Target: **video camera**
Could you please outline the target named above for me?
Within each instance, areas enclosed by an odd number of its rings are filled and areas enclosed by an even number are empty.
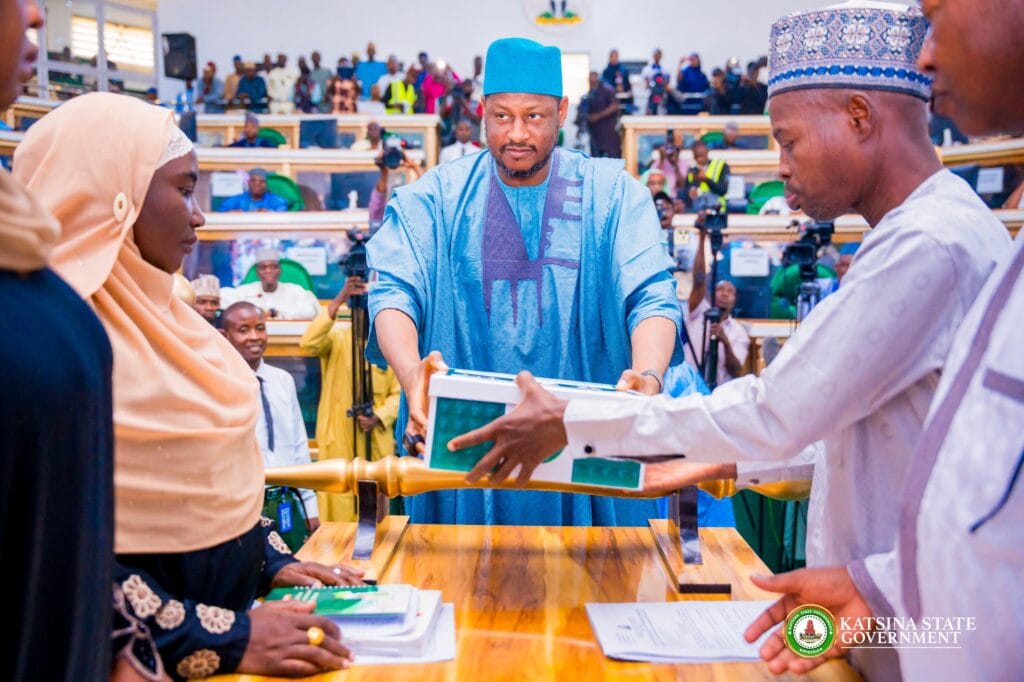
[[[794,220],[788,227],[799,229],[800,235],[796,241],[786,246],[783,252],[783,265],[798,265],[802,281],[813,281],[816,277],[816,266],[819,251],[831,243],[835,229],[834,222],[827,222],[809,221],[801,224]]]
[[[366,281],[368,277],[368,269],[366,249],[366,243],[372,235],[368,232],[355,227],[345,232],[351,245],[349,252],[339,259],[339,264],[343,269],[346,278],[351,277],[359,277]]]
[[[375,164],[382,169],[386,167],[391,170],[395,170],[402,166],[406,159],[404,149],[405,144],[403,140],[396,135],[389,135],[383,129],[381,132],[384,152],[381,157],[375,161]]]
[[[657,108],[665,98],[666,90],[668,83],[668,76],[659,72],[652,79],[650,87],[649,104],[649,108]]]

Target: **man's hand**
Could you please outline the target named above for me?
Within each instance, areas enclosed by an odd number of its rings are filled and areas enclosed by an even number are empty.
[[[724,346],[729,347],[729,341],[722,327],[722,323],[712,323],[709,327],[710,336],[721,341]]]
[[[468,483],[475,483],[488,473],[490,483],[502,483],[517,467],[521,467],[516,481],[519,486],[525,485],[538,465],[567,444],[567,435],[562,421],[567,403],[545,390],[529,372],[521,372],[515,380],[522,393],[521,401],[511,412],[480,428],[455,438],[447,444],[450,450],[455,451],[483,443],[494,442],[492,447],[465,478]]]
[[[277,601],[266,603],[248,612],[250,620],[250,638],[236,672],[264,675],[298,677],[313,675],[323,671],[348,668],[353,658],[351,653],[341,642],[341,633],[337,625],[328,618],[312,615],[316,602]],[[307,629],[318,626],[324,633],[324,639],[319,646],[310,645]]]
[[[644,471],[644,481],[643,488],[645,492],[673,492],[682,488],[699,484],[706,481],[724,479],[736,479],[735,464],[708,463],[690,462],[683,459],[678,459],[646,464]]]
[[[643,375],[639,372],[631,369],[623,372],[619,380],[616,385],[616,390],[621,391],[631,391],[643,393],[652,396],[659,394],[662,388],[657,379],[651,375]]]
[[[433,373],[447,371],[448,367],[439,351],[433,351],[416,365],[410,366],[399,378],[400,383],[405,391],[409,414],[409,418],[406,430],[406,437],[418,436],[422,439],[426,437],[429,399],[428,393],[429,383],[429,378]],[[422,454],[425,446],[420,442],[415,445],[416,454]]]
[[[873,615],[871,609],[857,590],[845,566],[827,568],[803,569],[774,576],[750,576],[756,586],[769,591],[783,593],[782,597],[768,609],[745,631],[744,636],[748,642],[754,642],[764,633],[785,620],[793,609],[806,604],[815,604],[826,608],[836,619],[836,644],[822,656],[810,659],[799,657],[786,645],[783,628],[777,629],[765,642],[760,651],[761,658],[766,661],[771,672],[778,675],[787,671],[797,674],[804,674],[830,659],[843,656],[845,652],[842,646],[844,630],[839,626],[843,618],[865,618]]]
[[[352,276],[347,278],[343,287],[329,305],[327,310],[329,318],[335,318],[340,307],[348,303],[352,297],[366,294],[368,290],[366,281],[362,277]]]
[[[352,566],[340,565],[331,567],[314,562],[297,562],[286,565],[274,575],[271,583],[272,587],[286,587],[290,586],[319,587],[326,585],[338,586],[353,585],[362,585],[363,570]]]
[[[367,433],[372,431],[378,425],[381,423],[380,418],[375,414],[369,415],[371,416],[361,415],[356,417],[359,427],[362,431]]]
[[[310,534],[314,533],[320,526],[320,521],[318,517],[309,517],[306,522],[307,530]]]

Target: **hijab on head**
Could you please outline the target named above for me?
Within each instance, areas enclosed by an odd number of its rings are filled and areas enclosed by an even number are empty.
[[[175,125],[172,112],[123,95],[100,93],[78,97],[63,104],[31,127],[15,154],[15,175],[62,224],[62,234],[51,258],[54,269],[91,303],[109,335],[114,352],[114,394],[116,514],[115,550],[119,553],[185,552],[212,546],[246,533],[257,522],[262,501],[263,465],[255,437],[258,387],[253,373],[233,347],[190,307],[173,295],[173,276],[144,261],[131,231],[139,215],[153,177],[160,166],[191,151],[191,145]]]

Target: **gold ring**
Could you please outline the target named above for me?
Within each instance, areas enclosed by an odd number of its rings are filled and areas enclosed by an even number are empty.
[[[325,634],[321,628],[316,626],[310,626],[306,632],[309,644],[313,646],[320,646],[324,640]]]

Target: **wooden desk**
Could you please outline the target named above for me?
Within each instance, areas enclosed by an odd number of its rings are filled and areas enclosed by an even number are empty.
[[[350,671],[326,674],[311,678],[323,682],[377,680],[411,681],[442,680],[675,680],[776,680],[763,664],[657,665],[606,660],[594,637],[585,612],[584,603],[676,600],[648,528],[505,527],[410,525],[382,582],[403,582],[443,591],[443,600],[455,604],[457,660],[438,664],[353,667]],[[745,579],[751,573],[769,571],[734,529],[704,529],[705,561],[720,560],[738,576],[734,597],[738,599],[772,598]],[[335,541],[345,533],[345,524],[323,525],[300,552],[299,557],[333,564],[341,558]],[[849,665],[835,660],[800,680],[859,680]],[[219,681],[255,682],[266,678],[251,676],[222,676]]]

